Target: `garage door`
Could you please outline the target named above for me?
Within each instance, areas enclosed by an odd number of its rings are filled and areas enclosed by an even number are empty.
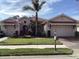
[[[74,26],[53,26],[51,30],[51,34],[53,37],[54,33],[53,35],[54,31],[56,31],[57,36],[66,37],[70,36],[74,36],[75,34],[73,27]]]

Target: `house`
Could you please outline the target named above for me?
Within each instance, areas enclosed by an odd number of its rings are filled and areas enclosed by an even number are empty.
[[[77,27],[75,27],[79,25],[79,22],[76,20],[75,20],[72,18],[63,14],[60,15],[55,17],[48,20],[45,20],[41,18],[38,18],[38,22],[42,25],[39,27],[39,33],[45,32],[45,35],[50,37],[51,35],[51,37],[55,35],[61,37],[74,37],[75,35],[76,30],[77,32]],[[0,27],[2,31],[7,35],[5,36],[13,36],[14,34],[14,32],[15,34],[17,30],[19,35],[20,33],[22,36],[22,33],[28,33],[29,30],[32,30],[30,26],[31,22],[35,22],[35,17],[29,17],[29,18],[25,16],[23,17],[13,16],[15,17],[11,17],[1,22],[1,26]],[[35,30],[32,32],[35,33]],[[32,24],[31,26],[33,26]]]
[[[3,21],[1,21],[1,31],[3,31],[4,32],[6,36],[14,36],[17,31],[18,33],[18,35],[23,35],[25,33],[27,35],[29,35],[28,31],[29,32],[31,29],[32,31],[31,27],[31,23],[32,21],[35,25],[35,17],[30,17],[22,16],[24,17],[13,16],[15,17],[11,17],[7,19],[6,19]],[[43,21],[45,21],[41,18],[39,18],[38,21],[40,24],[43,25]],[[41,25],[40,29],[42,32],[43,30],[43,28]],[[33,26],[33,25],[32,24],[32,26]],[[34,27],[34,29],[35,29],[35,28]],[[35,34],[35,31],[34,32]]]
[[[30,23],[30,19],[29,21],[27,17],[21,17],[21,18],[17,16],[13,16],[15,17],[11,17],[7,19],[5,19],[5,20],[1,22],[1,29],[5,34],[7,36],[13,36],[16,31],[18,31],[18,34],[20,34],[21,29],[22,31],[22,26],[26,25],[27,27]],[[26,22],[28,23],[25,23]]]
[[[75,36],[75,33],[77,29],[76,24],[77,26],[77,21],[70,17],[63,14],[60,15],[55,17],[51,19],[45,24],[44,28],[45,32],[47,35],[48,36],[54,36],[54,31],[56,35],[56,36],[63,37],[71,37]]]

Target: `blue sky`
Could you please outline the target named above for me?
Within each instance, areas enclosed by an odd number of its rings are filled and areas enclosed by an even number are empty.
[[[65,14],[75,19],[79,20],[79,5],[78,7],[79,3],[79,2],[77,2],[74,0],[45,0],[46,2],[43,6],[43,7],[39,12],[39,17],[46,19],[49,19],[61,14]],[[27,12],[22,11],[22,7],[26,5],[31,5],[31,0],[0,0],[0,20],[3,20],[9,17],[11,17],[17,15],[21,16],[21,17],[25,15],[29,17],[35,15],[35,13],[31,11],[25,11]]]

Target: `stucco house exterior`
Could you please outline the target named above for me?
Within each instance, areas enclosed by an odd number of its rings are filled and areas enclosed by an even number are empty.
[[[60,15],[55,17],[51,19],[45,24],[44,28],[47,35],[48,36],[54,36],[54,32],[56,32],[56,35],[60,37],[74,37],[75,35],[76,30],[77,32],[77,26],[76,28],[77,22],[77,21],[72,18],[67,16],[63,14]]]
[[[1,21],[0,25],[1,31],[3,31],[4,32],[6,36],[14,36],[14,35],[18,30],[18,35],[21,35],[26,32],[26,35],[28,35],[28,33],[31,29],[31,22],[35,22],[35,17],[34,16],[32,17],[25,17],[27,16],[22,17],[14,16],[15,17],[11,17],[2,21]],[[42,25],[44,20],[40,18],[38,20]],[[39,28],[42,29],[43,29],[43,27]],[[33,26],[33,25],[32,24],[32,26]]]
[[[27,17],[18,18],[20,17],[16,18],[12,17],[10,18],[9,18],[3,21],[1,21],[1,29],[5,34],[7,36],[13,36],[16,31],[20,32],[21,29],[22,31],[22,26],[27,25],[25,26],[29,26],[30,22],[30,19],[29,21]],[[26,22],[28,23],[25,23]]]
[[[44,30],[46,36],[52,36],[50,37],[54,36],[54,34],[55,32],[57,36],[62,37],[74,37],[75,35],[76,30],[77,32],[77,27],[79,24],[79,22],[76,20],[75,20],[72,18],[63,14],[60,15],[48,20],[44,20],[40,18],[40,22],[44,25],[42,25],[42,29]],[[3,32],[8,36],[13,36],[16,31],[20,31],[18,32],[18,35],[21,30],[25,31],[23,29],[24,26],[30,27],[30,21],[31,23],[30,19],[31,20],[35,21],[35,17],[29,17],[31,18],[25,17],[18,18],[20,17],[16,18],[16,16],[14,20],[14,18],[10,18],[0,22],[0,27]],[[26,31],[27,33],[27,29],[26,27]],[[28,30],[30,30],[29,28]]]

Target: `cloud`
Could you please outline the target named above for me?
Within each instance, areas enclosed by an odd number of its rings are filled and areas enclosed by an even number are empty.
[[[47,13],[48,14],[52,13],[53,9],[53,7],[50,7],[50,4],[57,3],[57,2],[61,2],[63,0],[45,0],[46,2],[41,10],[39,14],[42,16],[43,15],[44,17]]]
[[[21,0],[6,0],[7,2],[12,3],[16,3],[20,1]]]
[[[8,17],[9,16],[10,17],[11,16],[18,15],[22,16],[23,15],[28,15],[28,16],[32,13],[28,13],[22,12],[22,7],[27,4],[30,4],[30,1],[26,0],[28,1],[24,0],[6,0],[4,1],[0,1],[1,5],[0,3],[0,16],[1,14],[3,18],[3,15],[6,15]],[[25,1],[26,1],[26,2],[25,3]],[[8,3],[10,4],[7,4]],[[5,18],[5,17],[4,16],[4,18]]]
[[[27,15],[25,16],[30,16],[34,15],[34,12],[30,11],[23,12],[22,10],[18,9],[15,10],[13,11],[14,10],[10,11],[6,10],[5,12],[5,10],[1,10],[0,13],[8,16],[13,16],[17,15],[22,16]]]
[[[44,0],[48,3],[54,3],[61,2],[63,0]]]
[[[1,0],[3,1],[0,0],[0,15],[6,15],[10,17],[11,16],[17,15],[21,16],[26,15],[26,16],[30,16],[34,15],[34,12],[28,11],[24,12],[22,11],[22,7],[26,5],[31,5],[31,0]],[[40,11],[39,14],[39,16],[44,16],[51,13],[53,10],[53,6],[52,9],[49,5],[49,4],[56,3],[61,1],[63,0],[45,0],[46,2],[46,3]],[[5,17],[4,16],[4,18],[5,18]]]

